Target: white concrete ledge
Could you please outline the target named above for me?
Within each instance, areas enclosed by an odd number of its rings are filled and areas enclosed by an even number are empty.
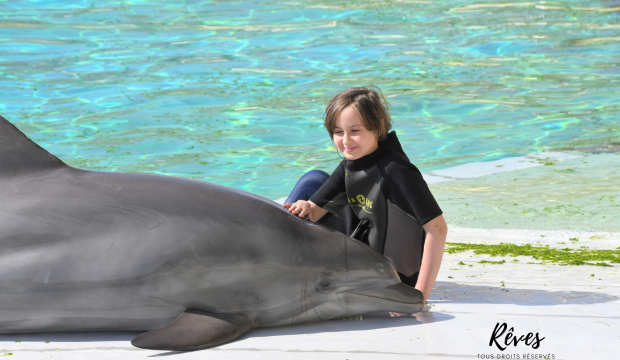
[[[484,162],[474,162],[445,169],[423,173],[424,178],[428,184],[479,177],[489,175],[523,169],[538,166],[542,166],[547,162],[557,162],[581,157],[582,156],[559,152],[544,152],[525,156],[506,158],[494,161]]]

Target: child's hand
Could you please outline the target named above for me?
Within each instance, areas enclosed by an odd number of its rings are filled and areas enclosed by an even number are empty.
[[[288,209],[289,213],[294,214],[298,214],[299,217],[303,217],[307,215],[309,220],[312,221],[311,214],[311,203],[307,201],[301,200],[299,200],[293,204],[284,204],[283,207]]]

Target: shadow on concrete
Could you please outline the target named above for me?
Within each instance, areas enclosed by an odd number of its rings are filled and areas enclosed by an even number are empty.
[[[354,331],[385,328],[390,329],[397,327],[423,324],[454,319],[453,315],[424,311],[413,315],[397,317],[392,317],[386,312],[367,314],[362,316],[362,320],[343,320],[337,319],[296,325],[254,329],[236,341],[252,337],[263,337],[300,334],[308,334],[330,332]],[[20,334],[0,335],[0,342],[13,342],[17,341],[26,342],[52,343],[81,342],[129,342],[142,332],[79,332],[74,333],[52,333]],[[152,355],[154,357],[172,355],[179,353],[175,351]],[[129,343],[122,346],[131,346]]]
[[[563,304],[590,304],[610,302],[620,300],[620,297],[596,292],[570,291],[553,291],[509,288],[501,287],[464,285],[452,282],[436,282],[429,304],[438,299],[445,303],[462,304],[508,304],[526,306],[547,306]],[[392,317],[386,312],[363,315],[363,320],[346,320],[336,319],[319,322],[268,328],[261,328],[251,331],[236,341],[252,337],[263,337],[334,332],[349,332],[376,329],[392,329],[396,327],[417,325],[445,321],[453,319],[453,315],[442,313],[424,311],[410,316]],[[0,341],[11,342],[17,341],[28,342],[54,343],[73,342],[128,342],[142,332],[81,332],[79,333],[49,333],[0,335]],[[156,357],[176,354],[179,352],[165,352],[151,356]]]
[[[49,341],[51,343],[49,344],[67,342],[97,342],[130,341],[135,337],[144,331],[138,332],[77,332],[73,333],[69,332],[61,333],[47,333],[25,334],[16,334],[0,335],[0,341],[15,342],[13,341],[30,342],[36,342],[45,343]]]
[[[362,320],[344,320],[338,319],[287,326],[272,327],[255,329],[236,340],[229,343],[232,343],[249,338],[278,336],[289,335],[299,335],[332,332],[350,332],[375,329],[385,329],[392,332],[395,327],[418,325],[450,320],[456,317],[454,315],[424,311],[419,313],[411,315],[396,317],[391,317],[388,312],[381,312],[362,315]],[[148,356],[150,357],[162,357],[179,354],[176,350],[161,353]]]
[[[619,300],[620,297],[601,293],[576,291],[554,291],[523,289],[518,289],[502,287],[465,285],[451,282],[436,282],[432,293],[429,299],[430,304],[435,300],[441,300],[448,303],[478,303],[501,304],[509,304],[527,306],[538,306],[568,304],[589,304],[609,302]]]
[[[391,329],[398,327],[424,324],[450,320],[454,318],[453,315],[425,311],[411,315],[396,317],[391,317],[388,312],[380,312],[362,315],[362,320],[343,320],[337,319],[319,322],[268,328],[261,328],[254,331],[251,336],[254,337],[262,337],[301,334],[307,334],[331,332],[346,332],[377,329]]]

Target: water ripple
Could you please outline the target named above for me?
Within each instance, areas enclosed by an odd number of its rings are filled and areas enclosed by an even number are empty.
[[[325,105],[335,94],[349,87],[373,84],[382,88],[389,101],[395,127],[411,160],[425,172],[473,161],[485,161],[554,149],[577,149],[615,143],[620,133],[618,122],[618,94],[620,78],[620,23],[614,3],[578,1],[493,3],[482,4],[469,0],[431,2],[427,1],[244,1],[127,2],[35,1],[0,1],[0,111],[30,137],[71,165],[91,169],[164,173],[216,182],[275,198],[285,196],[302,173],[316,167],[330,172],[340,160],[321,124]]]

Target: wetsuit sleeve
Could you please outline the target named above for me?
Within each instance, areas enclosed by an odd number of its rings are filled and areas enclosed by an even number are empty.
[[[421,226],[443,214],[443,213],[427,185],[420,171],[413,164],[402,161],[391,161],[384,169],[385,173],[384,178],[388,197],[393,203],[412,216],[416,218],[418,222]]]
[[[309,200],[311,201],[320,207],[336,215],[340,213],[345,206],[348,206],[348,202],[346,194],[345,183],[345,172],[344,161],[342,161],[327,180],[316,192]]]

